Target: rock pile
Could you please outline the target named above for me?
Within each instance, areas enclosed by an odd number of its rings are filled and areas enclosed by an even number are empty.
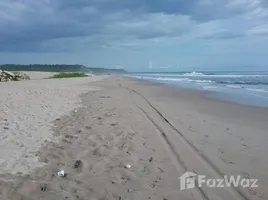
[[[30,77],[26,74],[22,72],[12,72],[1,70],[0,71],[0,82],[16,81],[26,80],[30,80]]]

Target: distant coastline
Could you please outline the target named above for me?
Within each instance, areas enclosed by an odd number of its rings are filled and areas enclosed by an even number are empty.
[[[2,70],[13,71],[33,71],[52,72],[89,72],[99,74],[116,73],[116,74],[120,73],[121,74],[126,73],[128,72],[123,69],[115,69],[99,68],[93,67],[95,68],[89,67],[87,67],[83,65],[79,65],[57,64],[31,64],[27,65],[15,64],[2,64],[4,65],[0,65],[0,69]]]

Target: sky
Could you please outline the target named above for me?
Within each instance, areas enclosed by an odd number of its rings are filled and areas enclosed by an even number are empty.
[[[227,70],[268,70],[268,0],[263,0],[0,0],[0,64],[12,63],[17,64],[28,64],[32,63],[47,64],[81,64],[91,67],[124,68],[129,71],[144,71]]]

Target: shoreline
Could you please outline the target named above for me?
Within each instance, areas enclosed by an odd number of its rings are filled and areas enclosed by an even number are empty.
[[[266,143],[267,139],[267,130],[268,110],[259,108],[219,101],[214,99],[207,98],[203,92],[178,88],[167,87],[161,84],[116,76],[111,76],[106,78],[80,85],[86,93],[80,95],[82,103],[80,107],[54,121],[53,129],[56,140],[48,141],[38,152],[39,161],[46,164],[42,167],[37,168],[31,173],[27,175],[18,175],[5,174],[0,176],[0,195],[5,199],[60,199],[64,198],[91,199],[166,199],[170,200],[185,199],[190,200],[204,198],[203,193],[210,199],[247,199],[260,200],[267,199],[268,195],[266,190],[268,183],[267,168],[268,164]],[[217,178],[223,175],[240,175],[245,178],[255,178],[259,180],[259,188],[211,188],[205,187],[186,190],[180,190],[179,178],[185,171],[190,171],[200,175]],[[64,179],[53,175],[60,170],[64,170],[68,174]],[[76,161],[81,161],[79,165],[75,165]],[[99,88],[93,91],[89,88]],[[130,164],[130,168],[125,167]]]
[[[253,121],[258,124],[258,120],[255,119],[260,119],[260,123],[264,124],[268,119],[267,112],[268,114],[268,107],[264,107],[252,105],[244,104],[236,102],[228,101],[223,99],[217,98],[210,96],[211,92],[209,91],[204,91],[193,88],[187,88],[179,87],[175,85],[174,86],[169,84],[161,83],[147,80],[143,80],[130,77],[125,77],[123,78],[128,79],[133,82],[137,83],[141,82],[146,86],[156,86],[156,90],[162,90],[165,97],[165,90],[168,94],[168,95],[178,99],[182,98],[184,105],[189,104],[191,108],[192,106],[196,112],[198,109],[200,113],[204,113],[209,112],[209,114],[213,114],[222,115],[221,117],[227,118],[230,116],[235,115],[242,118],[249,117],[248,122]],[[229,107],[228,112],[221,109],[217,110],[217,109],[222,107]],[[214,109],[206,109],[206,107],[210,107],[212,103]],[[174,92],[177,91],[178,95]],[[203,109],[200,108],[203,106]]]
[[[228,99],[219,97],[218,96],[217,94],[220,94],[221,96],[225,94],[222,92],[210,91],[206,90],[202,90],[195,88],[188,88],[181,86],[173,84],[163,83],[155,81],[146,80],[144,79],[140,79],[132,77],[123,77],[125,78],[134,81],[142,82],[146,84],[156,85],[161,87],[177,89],[184,91],[187,91],[201,95],[202,97],[208,99],[206,100],[211,100],[233,105],[242,106],[260,109],[264,109],[268,111],[268,105],[266,106],[264,106],[253,104],[244,103],[233,100]]]
[[[255,94],[251,94],[241,93],[241,91],[231,91],[229,87],[229,91],[219,90],[211,90],[203,88],[199,88],[195,85],[187,85],[171,83],[167,83],[155,80],[131,77],[132,76],[126,76],[127,78],[131,78],[143,81],[148,81],[153,83],[157,83],[169,86],[170,87],[180,88],[184,89],[195,90],[208,93],[208,97],[219,100],[227,102],[230,102],[239,104],[253,106],[257,107],[268,108],[267,97],[262,97]]]

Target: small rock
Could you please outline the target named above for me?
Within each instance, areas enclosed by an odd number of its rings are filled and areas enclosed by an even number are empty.
[[[6,130],[10,129],[8,127],[4,127],[5,131]]]
[[[68,175],[63,171],[65,170],[62,170],[58,172],[57,173],[56,175],[62,178],[66,177]]]
[[[130,163],[129,165],[128,163],[125,167],[125,168],[130,169],[131,167]]]
[[[22,72],[14,72],[14,73],[7,71],[2,71],[1,69],[0,74],[0,82],[15,81],[25,80],[29,80],[31,78],[28,75]]]
[[[8,77],[12,77],[12,78],[16,76],[11,72],[7,71],[2,71],[2,74],[6,75]]]
[[[149,162],[152,162],[153,161],[153,157],[150,157],[149,160]]]
[[[14,72],[14,76],[13,80],[16,81],[26,80],[30,80],[30,77],[26,74],[22,72]]]
[[[129,188],[131,189],[128,189],[129,194],[130,193],[133,193],[137,190],[133,189]]]

